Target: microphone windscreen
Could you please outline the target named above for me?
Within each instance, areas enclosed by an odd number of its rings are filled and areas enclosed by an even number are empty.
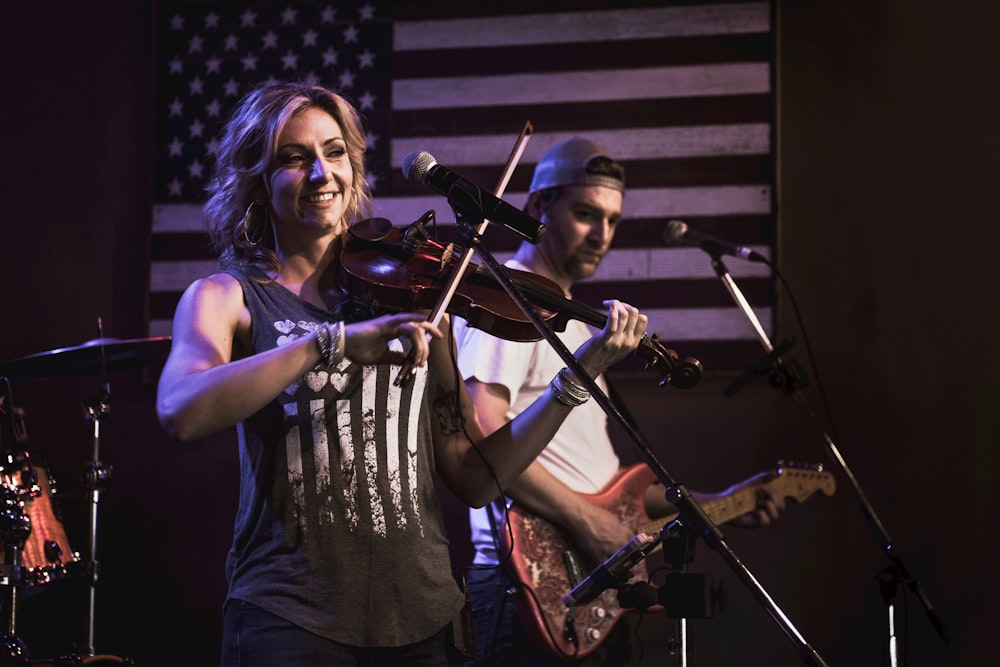
[[[671,246],[681,244],[688,229],[687,223],[677,220],[669,221],[663,231],[663,239],[666,244]]]
[[[402,163],[402,170],[404,175],[409,181],[422,184],[428,172],[437,162],[431,154],[426,151],[413,151],[404,156]]]

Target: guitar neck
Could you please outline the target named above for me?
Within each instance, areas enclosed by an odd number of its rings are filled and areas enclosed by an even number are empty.
[[[811,470],[781,470],[777,476],[763,484],[776,494],[790,497],[801,502],[817,489],[821,490],[827,495],[832,495],[835,488],[834,479],[829,473]],[[759,497],[760,489],[755,486],[746,486],[729,492],[698,504],[713,523],[722,524],[737,518],[755,509]],[[646,523],[639,527],[638,532],[658,532],[669,523],[678,517],[678,512],[670,516]]]

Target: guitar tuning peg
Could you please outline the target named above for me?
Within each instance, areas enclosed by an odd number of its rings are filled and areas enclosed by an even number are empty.
[[[824,472],[824,465],[821,463],[808,463],[797,461],[790,461],[782,459],[777,460],[777,466],[779,471],[786,468],[815,472]]]

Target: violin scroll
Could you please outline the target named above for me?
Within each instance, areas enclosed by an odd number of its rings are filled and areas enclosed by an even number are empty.
[[[678,355],[674,350],[663,347],[659,340],[658,334],[654,333],[650,336],[646,336],[635,353],[647,357],[647,368],[651,368],[661,375],[660,387],[668,383],[676,387],[685,389],[694,387],[700,382],[702,371],[702,365],[698,360],[692,357],[686,357],[680,361]]]

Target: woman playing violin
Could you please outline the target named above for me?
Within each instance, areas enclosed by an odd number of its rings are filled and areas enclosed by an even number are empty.
[[[174,319],[171,352],[160,377],[156,406],[161,425],[176,439],[188,442],[235,425],[241,472],[239,503],[226,568],[228,591],[223,608],[222,665],[444,665],[462,662],[452,643],[453,627],[465,600],[452,576],[442,511],[432,477],[435,472],[459,498],[474,507],[486,504],[533,460],[586,392],[572,373],[555,376],[550,387],[517,419],[485,436],[464,384],[452,364],[453,341],[448,316],[433,324],[421,312],[394,312],[354,322],[337,279],[343,237],[352,224],[370,215],[371,201],[364,168],[365,135],[358,112],[343,98],[324,87],[280,82],[255,89],[239,102],[224,129],[204,211],[221,258],[219,272],[190,284],[179,302]],[[607,324],[575,350],[583,370],[595,376],[633,351],[644,332],[647,318],[626,303],[607,302]],[[403,363],[414,367],[412,380],[402,385],[394,380]]]

